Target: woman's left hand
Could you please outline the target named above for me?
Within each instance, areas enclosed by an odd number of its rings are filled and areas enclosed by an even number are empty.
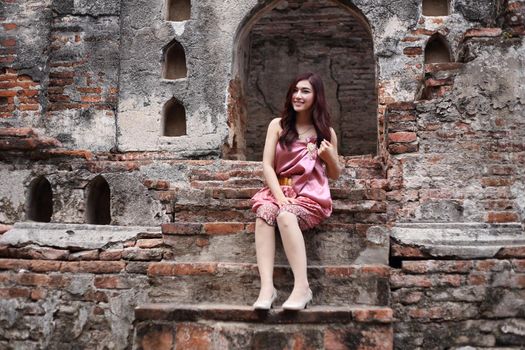
[[[335,147],[328,141],[324,139],[321,143],[321,144],[318,150],[318,156],[326,163],[328,163],[337,159],[337,155]]]

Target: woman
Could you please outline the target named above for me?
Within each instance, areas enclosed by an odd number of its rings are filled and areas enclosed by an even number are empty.
[[[260,296],[252,306],[256,309],[270,309],[277,296],[277,292],[273,284],[273,273],[275,250],[275,224],[279,229],[285,252],[294,276],[294,287],[292,293],[283,305],[283,309],[294,310],[304,309],[311,300],[312,296],[307,277],[306,251],[302,231],[314,227],[331,214],[332,204],[327,176],[336,180],[342,171],[338,161],[336,134],[330,126],[330,116],[327,108],[323,84],[318,74],[308,73],[297,77],[289,87],[282,116],[271,121],[268,128],[263,155],[263,172],[267,186],[254,195],[252,209],[256,214],[255,238],[257,261],[261,282]]]

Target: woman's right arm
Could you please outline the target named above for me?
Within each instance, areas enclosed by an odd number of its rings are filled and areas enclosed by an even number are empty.
[[[274,197],[280,206],[288,203],[292,203],[291,199],[285,197],[278,181],[274,166],[275,154],[276,148],[281,130],[280,122],[281,118],[275,118],[270,122],[267,133],[263,153],[263,172],[266,183]]]

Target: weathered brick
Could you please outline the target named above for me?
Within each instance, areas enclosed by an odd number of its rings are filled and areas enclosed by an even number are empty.
[[[488,212],[486,221],[490,223],[498,223],[513,222],[517,222],[519,221],[519,217],[517,213],[515,212],[501,211],[503,212]]]
[[[214,223],[203,223],[203,231],[208,234],[215,235],[226,234],[239,233],[244,231],[244,223],[212,222]]]
[[[473,267],[473,261],[447,261],[427,260],[425,261],[402,261],[402,268],[404,272],[422,274],[439,272],[458,273],[468,273]]]
[[[0,40],[0,45],[7,47],[9,47],[16,46],[17,40],[13,38],[10,38],[6,39]]]
[[[174,347],[174,331],[171,327],[167,326],[159,326],[149,330],[146,334],[143,335],[140,341],[141,348],[145,350],[172,350]],[[186,348],[190,349],[200,349],[195,347],[184,347],[189,344],[183,342],[189,342],[191,338],[196,335],[190,332],[180,336],[180,341],[176,343],[177,347],[182,349]],[[196,343],[192,343],[192,346],[196,346]]]
[[[153,248],[160,247],[163,245],[163,240],[161,239],[138,239],[136,243],[136,247],[145,249],[149,248]]]
[[[10,287],[12,288],[0,288],[0,299],[24,298],[28,298],[31,294],[31,290],[26,288],[14,287]]]
[[[413,57],[419,56],[423,54],[423,49],[420,47],[407,47],[405,48],[404,48],[403,52],[406,56]]]
[[[182,349],[186,349],[205,350],[210,349],[212,346],[213,329],[207,326],[194,323],[182,323],[177,326],[175,338],[175,344]]]
[[[215,274],[217,271],[217,263],[170,263],[160,262],[158,263],[151,263],[148,269],[148,275],[155,276],[165,276],[188,275]]]
[[[61,263],[60,261],[38,260],[31,260],[30,262],[29,260],[30,266],[30,270],[36,272],[43,272],[60,271]]]
[[[35,301],[41,300],[46,298],[48,293],[49,292],[45,289],[41,288],[32,288],[31,291],[30,298]]]
[[[98,250],[91,250],[87,251],[83,251],[74,253],[72,253],[68,256],[68,260],[98,260],[99,258],[99,254]]]
[[[31,261],[27,260],[19,259],[0,259],[0,270],[12,270],[29,269],[30,265],[31,265]]]
[[[2,25],[5,31],[7,31],[12,30],[17,28],[17,24],[15,23],[3,23]]]
[[[417,140],[417,134],[414,132],[396,132],[394,133],[389,133],[388,136],[390,142],[404,143],[413,142]]]
[[[60,270],[62,272],[70,272],[74,273],[81,272],[85,272],[98,274],[107,273],[116,273],[122,271],[126,266],[125,262],[117,261],[80,261],[78,262],[62,262]]]
[[[102,289],[127,289],[132,288],[128,280],[122,276],[96,276],[94,280],[94,287]]]
[[[127,260],[137,260],[141,261],[160,260],[162,259],[163,251],[164,250],[156,248],[152,249],[148,249],[131,248],[122,250],[122,259]]]
[[[409,275],[397,273],[393,273],[390,277],[390,283],[393,288],[407,288],[411,287],[428,288],[432,287],[433,283],[429,276],[423,275]]]
[[[480,37],[496,37],[501,35],[502,33],[502,29],[500,28],[474,28],[466,31],[464,35],[465,38]]]
[[[388,308],[378,309],[364,308],[366,309],[357,309],[353,312],[353,316],[356,321],[363,322],[379,322],[388,323],[392,321],[393,317],[393,313],[392,309]]]

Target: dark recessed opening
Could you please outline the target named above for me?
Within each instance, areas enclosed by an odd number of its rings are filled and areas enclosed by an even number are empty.
[[[437,35],[430,38],[426,46],[425,51],[425,64],[432,63],[444,63],[451,62],[451,55],[448,46],[440,35]]]
[[[179,102],[173,98],[165,104],[163,112],[163,136],[179,136],[186,135],[186,114],[184,106]]]
[[[180,21],[189,20],[191,15],[191,0],[167,0],[167,21]]]
[[[449,0],[423,0],[422,7],[422,9],[423,15],[428,16],[445,16],[449,15]]]
[[[163,77],[166,79],[176,79],[185,78],[187,75],[187,71],[185,54],[184,49],[181,44],[175,41],[166,49],[164,60],[164,66]]]
[[[108,183],[103,177],[99,175],[92,180],[88,185],[87,190],[86,213],[86,221],[90,224],[107,225],[111,223],[110,204],[110,189]]]
[[[50,222],[53,212],[53,202],[52,197],[53,195],[51,186],[48,180],[44,177],[39,177],[31,182],[29,190],[29,193],[27,205],[27,218],[30,220],[40,222]]]
[[[403,258],[401,257],[389,256],[389,266],[393,268],[400,269],[402,266]]]
[[[0,99],[0,105],[7,105],[8,103],[8,98],[4,96],[1,96]]]

